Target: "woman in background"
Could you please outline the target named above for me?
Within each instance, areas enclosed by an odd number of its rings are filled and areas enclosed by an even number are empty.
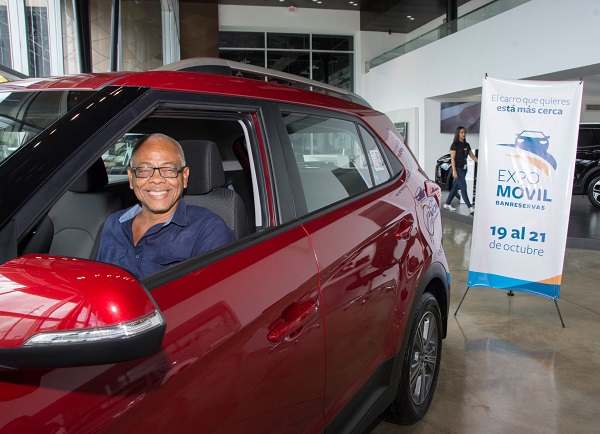
[[[476,156],[474,155],[468,142],[466,142],[466,129],[460,125],[456,130],[453,141],[450,148],[450,152],[453,176],[454,181],[443,208],[453,211],[457,208],[452,207],[451,203],[458,190],[460,190],[465,203],[469,209],[470,214],[474,213],[474,208],[471,204],[468,196],[466,183],[467,163],[467,156],[469,156],[476,162],[478,161]]]

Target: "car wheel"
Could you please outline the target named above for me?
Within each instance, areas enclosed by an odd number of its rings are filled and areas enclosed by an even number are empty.
[[[436,386],[440,366],[442,345],[442,325],[439,304],[433,295],[425,292],[421,297],[411,329],[407,348],[404,358],[399,386],[395,400],[381,417],[392,423],[409,425],[414,423],[423,417],[430,406]]]
[[[600,176],[597,176],[591,181],[588,187],[587,192],[588,197],[591,203],[595,206],[600,208]]]

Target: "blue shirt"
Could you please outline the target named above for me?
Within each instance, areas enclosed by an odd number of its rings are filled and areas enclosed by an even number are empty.
[[[139,204],[128,209],[119,211],[109,216],[104,225],[97,256],[98,261],[114,264],[126,269],[138,279],[195,256],[200,255],[225,244],[235,240],[235,236],[222,219],[208,209],[197,206],[187,206],[181,198],[175,211],[169,220],[165,223],[161,223],[150,227],[134,247],[133,240],[132,224],[134,218],[142,209]]]

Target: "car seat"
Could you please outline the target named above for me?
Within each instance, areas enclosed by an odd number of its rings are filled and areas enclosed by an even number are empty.
[[[94,248],[104,222],[109,215],[121,209],[121,199],[117,194],[103,190],[108,183],[108,177],[102,158],[98,160],[74,182],[67,191],[53,206],[37,228],[22,253],[48,253],[52,255],[95,259]]]
[[[180,143],[184,151],[187,166],[191,169],[184,197],[186,204],[200,206],[207,208],[222,218],[238,239],[248,234],[248,224],[244,204],[240,196],[234,191],[224,187],[225,183],[225,176],[222,161],[217,146],[214,142],[206,140],[181,140]]]

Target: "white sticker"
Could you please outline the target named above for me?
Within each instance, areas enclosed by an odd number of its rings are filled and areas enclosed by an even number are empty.
[[[383,163],[381,155],[378,149],[373,149],[369,151],[369,152],[375,171],[381,171],[385,170],[385,167]]]

